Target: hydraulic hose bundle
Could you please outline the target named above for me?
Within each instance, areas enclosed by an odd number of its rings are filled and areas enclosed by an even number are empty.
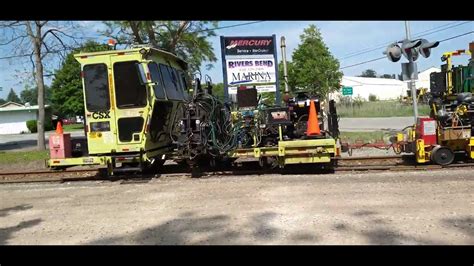
[[[237,147],[242,134],[240,122],[234,123],[231,118],[231,113],[228,107],[214,95],[212,95],[212,87],[210,81],[207,82],[207,88],[203,91],[199,79],[195,79],[196,82],[193,95],[184,105],[184,114],[181,123],[181,139],[178,143],[180,154],[189,160],[194,160],[199,156],[209,155],[215,157],[223,157],[230,151]]]

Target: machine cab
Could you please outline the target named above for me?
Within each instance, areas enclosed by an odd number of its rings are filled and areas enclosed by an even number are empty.
[[[86,130],[89,154],[144,153],[149,157],[160,155],[171,149],[174,130],[173,118],[187,97],[188,81],[186,73],[187,65],[183,60],[168,52],[149,47],[140,47],[130,49],[76,54],[75,58],[81,63],[81,71],[84,93]]]

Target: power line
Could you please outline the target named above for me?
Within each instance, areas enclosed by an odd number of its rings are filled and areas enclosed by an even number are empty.
[[[259,23],[264,22],[266,21],[264,20],[260,21],[258,21],[243,23],[237,24],[226,26],[219,27],[207,29],[200,30],[192,32],[193,33],[197,33],[206,31],[217,30],[227,28],[242,26],[247,25]]]
[[[442,25],[438,27],[436,27],[426,30],[416,33],[415,36],[419,35],[423,33],[429,32],[437,29],[449,26],[452,24],[455,24],[459,22],[460,21],[454,21],[454,22]],[[468,23],[472,21],[469,21],[467,22],[460,23],[463,24]]]
[[[445,41],[453,39],[467,35],[474,33],[474,31],[471,31],[469,32],[455,36],[439,41],[440,43]]]
[[[458,21],[453,22],[449,23],[438,27],[432,28],[428,30],[423,31],[416,34],[419,34],[436,29],[447,26],[453,24],[458,23]],[[350,56],[350,55],[365,51],[371,49],[375,49],[373,48],[368,47],[361,50],[352,52],[345,55],[346,56]],[[379,48],[379,46],[385,46],[391,43],[391,42],[389,43],[385,43],[376,45],[377,48]]]
[[[428,35],[442,31],[455,27],[457,27],[465,24],[472,23],[472,21],[466,21],[468,22],[463,22],[459,24],[451,26],[452,27],[449,27],[442,29],[432,32],[424,34],[418,34],[414,36],[414,38],[418,38],[419,37]]]
[[[371,49],[376,49],[384,47],[393,42],[387,42],[389,43],[385,43],[377,45],[376,44],[376,48],[372,48],[368,47],[358,51],[352,52],[348,54],[344,55],[346,56],[350,56],[361,52],[364,52]],[[420,32],[417,33],[417,35],[440,28],[448,26],[454,24],[458,23],[458,21],[454,21],[456,22],[453,22],[436,27],[432,28],[431,29]]]
[[[442,26],[428,30],[421,32],[418,33],[414,36],[419,37],[429,35],[435,33],[446,30],[451,28],[456,27],[469,23],[473,22],[471,21],[466,21],[468,22],[463,22],[456,25],[452,25],[452,26],[441,29],[440,29],[437,28],[441,28],[449,25],[450,24],[454,24],[452,23],[446,24]],[[341,60],[347,59],[352,57],[367,53],[378,50],[378,49],[383,48],[387,45],[388,45],[394,42],[389,42],[384,44],[383,44],[369,50],[365,49],[358,52],[353,53],[340,59]],[[433,29],[437,29],[439,30],[431,32],[428,31],[430,31],[435,30]],[[420,33],[426,32],[430,32],[429,33],[421,34]]]
[[[264,22],[266,21],[264,20],[260,21],[256,21],[244,23],[237,24],[226,26],[219,27],[206,29],[201,30],[192,32],[193,33],[195,33],[207,31],[222,29],[248,25],[253,24]],[[30,54],[25,54],[21,55],[16,55],[12,56],[0,57],[0,60],[5,59],[9,59],[23,57],[30,56]],[[83,37],[78,37],[76,38],[85,39],[92,39],[96,37],[91,37],[85,36]]]
[[[377,58],[362,62],[347,66],[341,67],[340,69],[350,68],[351,67],[360,65],[371,62],[379,60],[386,58],[384,55],[383,57]]]
[[[29,57],[34,55],[34,53],[30,54],[25,54],[9,56],[4,57],[0,57],[0,60],[5,59],[9,59],[23,57]],[[72,50],[75,48],[66,48],[63,50],[59,50],[47,51],[46,54],[52,54],[57,53],[68,50]],[[44,52],[43,55],[45,55]]]
[[[352,67],[360,65],[367,63],[377,61],[386,58],[386,56],[382,56],[384,57],[381,57],[365,61],[351,65],[342,67],[339,69],[343,69]],[[470,31],[470,32],[465,33],[450,37],[439,41],[440,43],[445,41],[457,38],[468,35],[474,33],[474,31]]]

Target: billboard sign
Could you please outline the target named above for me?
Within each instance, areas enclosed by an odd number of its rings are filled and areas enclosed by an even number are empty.
[[[221,49],[224,80],[224,88],[226,100],[229,94],[236,94],[238,86],[255,86],[258,92],[276,92],[277,101],[279,101],[278,80],[278,67],[276,51],[276,35],[271,36],[239,36],[233,37],[221,36]]]

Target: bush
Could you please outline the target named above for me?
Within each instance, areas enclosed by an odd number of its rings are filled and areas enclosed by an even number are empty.
[[[349,107],[351,106],[351,101],[352,101],[351,97],[347,96],[339,96],[339,103],[344,106]]]
[[[378,100],[376,95],[370,94],[369,95],[369,100],[370,102],[374,102]]]
[[[360,108],[363,104],[364,103],[364,99],[358,95],[359,96],[354,97],[346,96],[339,96],[339,104],[348,108],[356,107]]]
[[[28,128],[31,133],[36,133],[37,131],[37,120],[30,120],[26,121],[27,128]]]
[[[365,101],[364,98],[363,98],[359,95],[353,98],[353,103],[355,107],[361,108],[361,107]]]
[[[27,120],[26,123],[27,127],[31,133],[37,133],[37,120]],[[54,128],[51,120],[47,119],[48,120],[45,120],[44,130],[47,131],[53,130]]]

